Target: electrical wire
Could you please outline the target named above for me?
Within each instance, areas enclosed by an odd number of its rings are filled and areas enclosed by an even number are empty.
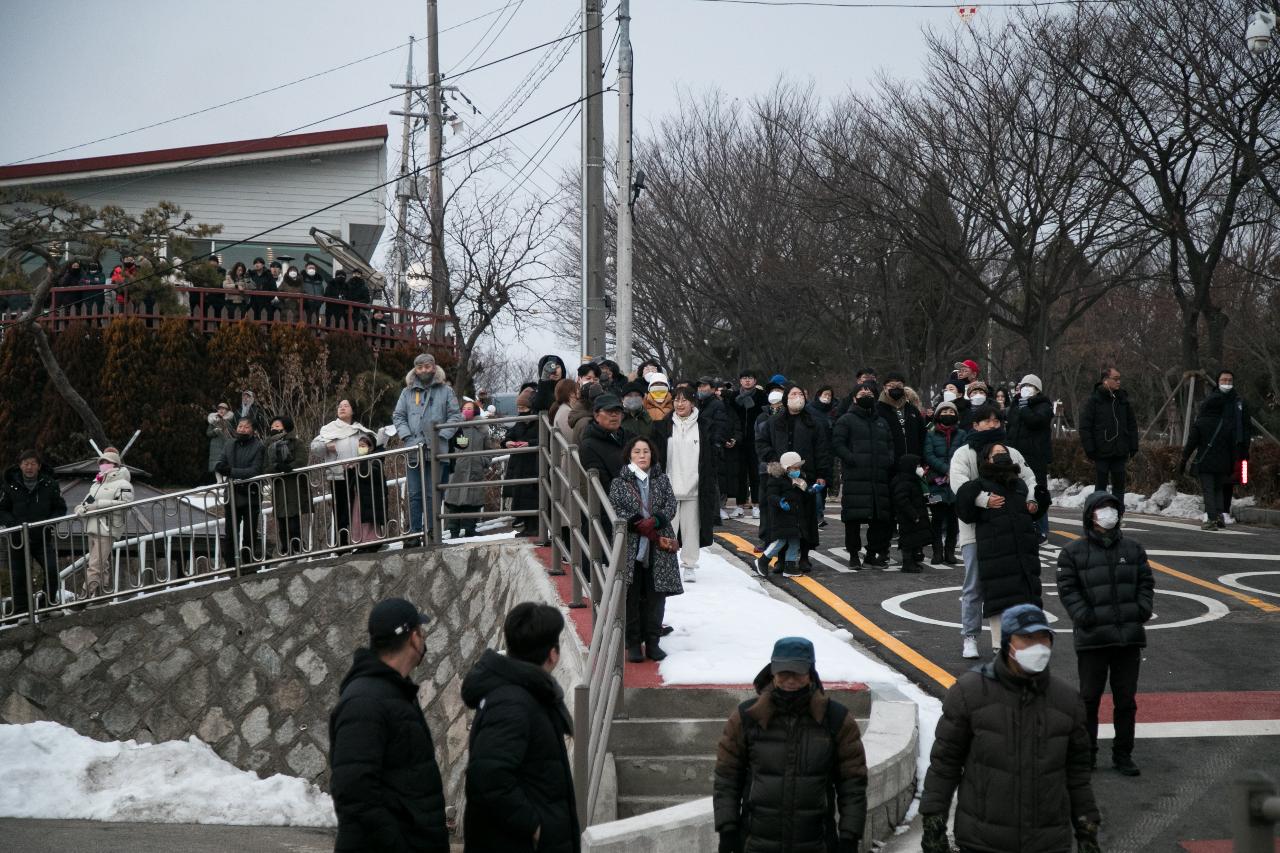
[[[847,2],[836,0],[691,0],[695,2],[782,7],[813,7],[871,9],[952,9],[965,4],[960,2],[942,3]],[[1020,7],[1045,7],[1065,5],[1109,5],[1123,2],[1123,0],[1007,0],[1003,2],[983,2],[979,1],[972,4],[981,7],[1011,8]]]
[[[483,58],[501,36],[524,4],[525,0],[509,0],[504,10],[514,4],[515,8],[490,42],[476,57],[477,62]],[[472,47],[446,73],[446,75],[465,63],[485,39],[497,24],[499,19],[495,19]]]

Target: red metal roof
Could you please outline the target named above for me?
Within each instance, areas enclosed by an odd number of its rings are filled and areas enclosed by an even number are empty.
[[[282,151],[299,148],[387,138],[389,128],[384,124],[309,133],[104,156],[27,164],[0,168],[0,180],[28,178],[114,169],[273,151]]]

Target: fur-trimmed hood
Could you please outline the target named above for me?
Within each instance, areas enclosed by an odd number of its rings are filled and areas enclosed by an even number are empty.
[[[901,408],[906,404],[910,403],[918,409],[921,407],[921,401],[916,391],[909,386],[904,386],[904,396],[898,400],[894,400],[889,394],[887,388],[882,390],[878,398],[879,402],[896,409]]]
[[[436,364],[432,385],[443,385],[446,381],[446,374],[442,367]],[[416,378],[416,373],[412,367],[405,376],[405,385],[408,389],[414,387]],[[425,388],[430,386],[421,386]]]
[[[775,477],[782,477],[786,476],[786,469],[784,469],[780,462],[776,461],[768,463],[766,468],[768,475]]]

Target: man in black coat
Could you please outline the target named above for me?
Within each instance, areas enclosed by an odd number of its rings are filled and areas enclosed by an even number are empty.
[[[711,428],[711,438],[716,448],[723,449],[730,434],[729,415],[727,407],[715,393],[715,380],[710,377],[698,378],[696,389],[696,399],[701,419],[707,420]]]
[[[743,370],[739,377],[737,393],[728,396],[732,414],[738,421],[738,438],[731,450],[738,455],[735,461],[737,473],[734,494],[737,503],[732,517],[741,517],[745,508],[752,508],[759,499],[760,487],[760,464],[756,454],[756,445],[753,438],[755,422],[766,406],[767,401],[765,391],[758,386],[755,370]]]
[[[927,424],[920,410],[910,399],[915,394],[905,387],[905,376],[898,372],[889,372],[875,408],[876,412],[885,420],[893,437],[895,457],[900,457],[906,454],[922,457]]]
[[[832,445],[843,466],[841,501],[843,521],[846,529],[845,539],[851,568],[860,568],[861,525],[868,524],[866,566],[887,567],[893,529],[892,501],[890,491],[890,478],[895,460],[892,436],[888,425],[874,410],[879,389],[874,382],[869,381],[856,388],[853,407],[837,421],[833,431]]]
[[[1048,470],[1052,460],[1052,444],[1051,437],[1054,409],[1052,401],[1043,393],[1041,381],[1035,374],[1027,374],[1018,385],[1018,396],[1009,406],[1006,431],[1008,444],[1020,452],[1035,476],[1036,484],[1034,498],[1040,510],[1037,526],[1041,543],[1048,540],[1048,520],[1047,511],[1050,504],[1050,494],[1048,488]]]
[[[267,268],[263,259],[259,257],[253,261],[252,270],[247,274],[255,293],[250,299],[251,308],[260,320],[267,320],[273,313],[271,305],[277,291],[277,279],[279,265],[273,262],[274,269]]]
[[[594,470],[599,473],[600,483],[606,492],[624,465],[623,452],[626,437],[621,428],[623,409],[620,399],[611,394],[602,394],[593,402],[593,421],[586,428],[578,451],[583,467],[589,471]]]
[[[1230,453],[1230,464],[1221,477],[1211,478],[1210,488],[1217,487],[1216,508],[1220,514],[1214,527],[1222,528],[1229,519],[1235,484],[1245,482],[1244,477],[1250,456],[1250,446],[1254,433],[1250,408],[1235,389],[1233,371],[1224,369],[1219,372],[1217,379],[1218,385],[1207,397],[1200,412],[1200,417],[1218,410],[1222,428],[1218,444],[1225,444]],[[1206,484],[1204,474],[1208,470],[1203,466],[1197,466],[1201,477],[1202,489]],[[1211,503],[1209,492],[1205,492],[1206,514]]]
[[[408,677],[424,658],[426,646],[424,627],[430,618],[404,599],[392,598],[375,605],[367,621],[371,647],[356,650],[351,669],[343,680],[338,701],[329,718],[330,788],[339,825],[334,853],[402,853],[406,851],[449,853],[442,779],[435,757],[432,738],[418,701],[418,686]]]
[[[782,454],[791,451],[798,453],[804,461],[802,479],[824,491],[832,477],[833,458],[830,438],[827,429],[808,410],[807,394],[802,387],[792,385],[786,390],[785,405],[782,411],[768,419],[758,434],[756,442],[756,455],[762,465],[780,461]],[[799,567],[802,571],[810,571],[809,551],[818,546],[818,519],[816,515],[817,500],[811,502],[814,507],[814,517],[802,519],[802,540]]]
[[[235,516],[234,521],[228,516],[225,539],[225,557],[228,566],[237,566],[243,556],[242,549],[247,545],[250,561],[253,561],[258,541],[258,527],[261,518],[262,482],[233,483],[232,488]],[[241,417],[237,423],[234,441],[224,445],[222,458],[215,466],[215,471],[232,481],[249,480],[263,473],[265,464],[265,447],[254,433],[253,422],[247,417]],[[245,530],[244,539],[240,538],[240,529]]]
[[[5,471],[0,486],[0,529],[24,524],[33,524],[67,515],[67,507],[52,469],[44,465],[37,450],[25,450],[20,453],[18,463]],[[52,527],[45,526],[42,535],[38,529],[30,531],[29,554],[23,549],[20,532],[7,536],[11,589],[16,613],[26,613],[30,609],[27,574],[33,561],[43,569],[47,601],[53,601],[58,584],[56,550]]]
[[[571,769],[564,738],[573,734],[572,721],[564,702],[563,690],[551,675],[560,658],[560,636],[566,624],[558,608],[526,601],[511,610],[503,624],[507,655],[488,649],[464,679],[461,693],[466,705],[477,712],[470,730],[464,826],[467,853],[533,853],[576,853],[580,848],[580,834]]]
[[[1083,519],[1084,535],[1065,546],[1059,553],[1057,582],[1060,600],[1072,619],[1080,687],[1095,764],[1097,749],[1098,710],[1103,691],[1109,679],[1114,703],[1115,738],[1112,747],[1114,769],[1130,777],[1140,773],[1132,759],[1136,722],[1136,694],[1142,651],[1146,644],[1145,623],[1152,618],[1154,605],[1154,578],[1144,547],[1135,540],[1122,536],[1120,525],[1124,503],[1105,491],[1096,491],[1085,500]]]
[[[1125,391],[1120,388],[1121,374],[1115,367],[1107,367],[1102,370],[1100,382],[1096,384],[1093,392],[1082,408],[1079,420],[1079,436],[1086,456],[1095,463],[1096,475],[1095,490],[1106,490],[1110,482],[1111,492],[1123,502],[1126,483],[1126,463],[1139,451],[1139,436],[1135,417]]]

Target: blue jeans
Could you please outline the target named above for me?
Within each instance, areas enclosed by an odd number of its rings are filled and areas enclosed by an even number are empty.
[[[982,604],[978,573],[976,543],[962,545],[961,552],[965,570],[961,598],[961,612],[962,636],[978,638],[982,630]]]
[[[426,485],[425,489],[428,499],[434,500],[436,491],[434,487],[430,463],[424,463],[420,467],[415,460],[410,459],[407,469],[407,486],[408,496],[410,533],[420,533],[423,529],[424,505],[424,480]],[[433,528],[433,516],[427,515],[427,529],[429,533]]]
[[[790,537],[783,539],[777,539],[768,546],[764,552],[766,557],[771,558],[778,554],[785,546],[786,550],[783,558],[785,563],[793,563],[798,561],[801,547],[801,542],[799,537]]]

